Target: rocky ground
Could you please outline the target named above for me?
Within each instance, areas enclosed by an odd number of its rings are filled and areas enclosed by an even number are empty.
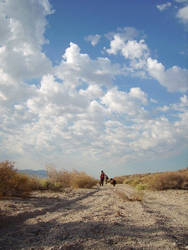
[[[145,191],[142,201],[130,201],[123,197],[124,192],[129,197],[134,194],[135,190],[126,185],[119,185],[112,187],[109,183],[103,187],[98,187],[88,190],[67,190],[63,193],[41,192],[34,192],[30,198],[23,199],[19,198],[12,198],[0,200],[0,249],[4,250],[11,249],[43,249],[48,250],[65,249],[101,249],[151,249],[188,249],[188,191],[184,190],[153,191]]]

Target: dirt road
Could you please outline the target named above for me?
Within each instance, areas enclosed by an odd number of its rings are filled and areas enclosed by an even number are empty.
[[[103,187],[98,187],[91,190],[68,190],[64,193],[37,192],[32,194],[32,198],[24,199],[17,198],[0,200],[0,249],[4,250],[11,249],[49,249],[53,250],[60,249],[101,249],[158,249],[188,249],[188,191],[183,190],[156,192],[145,192],[142,201],[127,201],[118,195],[124,193],[130,196],[136,191],[125,185],[117,185],[115,188],[109,185]]]

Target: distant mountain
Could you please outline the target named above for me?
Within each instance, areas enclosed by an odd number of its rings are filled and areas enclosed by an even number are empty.
[[[40,178],[46,178],[47,176],[47,171],[45,170],[36,170],[28,169],[24,169],[22,170],[18,170],[18,172],[27,174],[32,176],[36,176]]]

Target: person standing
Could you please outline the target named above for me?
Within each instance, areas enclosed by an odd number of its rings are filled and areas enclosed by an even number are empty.
[[[100,176],[100,186],[103,186],[104,182],[105,174],[102,169]]]

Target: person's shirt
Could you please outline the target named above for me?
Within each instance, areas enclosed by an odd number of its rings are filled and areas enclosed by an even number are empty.
[[[103,173],[102,172],[100,178],[104,178],[105,174]]]

